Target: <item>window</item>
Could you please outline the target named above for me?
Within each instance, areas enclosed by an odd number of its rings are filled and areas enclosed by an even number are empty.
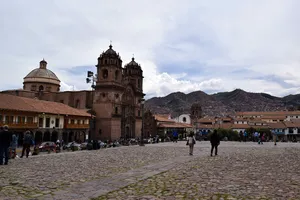
[[[44,118],[43,120],[43,118],[39,118],[39,127],[43,127]]]
[[[298,128],[297,131],[298,135],[300,132],[300,128]]]
[[[115,107],[115,114],[118,114],[118,107]]]
[[[118,80],[119,72],[117,69],[115,72],[115,80]]]
[[[36,85],[31,85],[31,91],[36,91]]]
[[[43,91],[44,89],[43,85],[40,85],[39,87],[39,91]]]
[[[107,79],[108,77],[108,70],[107,69],[103,69],[102,71],[102,75],[103,79]]]
[[[183,122],[186,122],[186,117],[183,117]]]
[[[115,98],[118,99],[119,98],[119,94],[115,94]]]
[[[18,121],[16,122],[20,124],[21,123],[25,123],[25,117],[19,116],[18,117]]]
[[[106,96],[105,93],[102,93],[102,97],[104,98]]]
[[[59,123],[60,119],[58,118],[56,118],[55,123],[55,127],[59,127]]]
[[[33,124],[33,117],[27,117],[27,123],[29,124]]]
[[[9,116],[9,123],[14,123],[14,116]]]
[[[49,128],[50,126],[50,118],[46,118],[46,128]]]
[[[75,120],[73,119],[71,119],[71,124],[75,124]]]

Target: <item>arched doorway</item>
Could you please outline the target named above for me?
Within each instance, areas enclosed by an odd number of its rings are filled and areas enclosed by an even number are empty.
[[[63,132],[63,134],[62,138],[64,142],[64,143],[68,142],[68,133],[67,132]]]
[[[45,142],[46,141],[50,141],[51,137],[50,139],[50,132],[48,131],[47,130],[44,134],[43,141]]]
[[[69,142],[73,142],[74,140],[74,132],[70,132],[69,135],[69,139],[68,140]]]
[[[58,132],[57,131],[53,131],[52,133],[51,140],[52,142],[56,142],[58,138]]]
[[[38,144],[42,142],[43,141],[42,132],[41,131],[37,131],[35,134],[35,143]]]

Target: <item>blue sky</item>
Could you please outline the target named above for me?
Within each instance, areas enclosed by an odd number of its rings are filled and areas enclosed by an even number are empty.
[[[100,54],[107,49],[111,40],[115,50],[120,53],[124,64],[130,62],[133,53],[137,62],[141,64],[144,74],[144,91],[148,98],[155,96],[163,96],[175,91],[188,92],[199,90],[210,93],[233,90],[239,88],[252,92],[264,92],[279,96],[300,93],[300,29],[299,25],[300,17],[298,10],[300,6],[300,1],[294,0],[229,0],[225,1],[193,0],[186,1],[174,0],[142,0],[121,0],[117,1],[91,0],[87,1],[71,0],[41,1],[35,0],[27,1],[18,0],[0,2],[0,52],[1,70],[5,72],[0,74],[0,90],[22,88],[23,77],[39,65],[39,61],[45,58],[48,63],[48,68],[55,72],[62,82],[61,90],[84,89],[90,89],[85,82],[86,71],[91,70],[96,71],[95,65]]]

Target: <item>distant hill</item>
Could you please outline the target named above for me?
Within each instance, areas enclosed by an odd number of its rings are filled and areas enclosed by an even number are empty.
[[[145,105],[146,109],[150,109],[153,113],[160,114],[172,114],[172,116],[177,116],[184,113],[190,113],[190,108],[192,104],[198,102],[202,107],[204,115],[213,116],[223,116],[228,114],[232,114],[236,112],[243,111],[269,111],[290,110],[294,110],[300,107],[300,94],[294,95],[290,95],[282,98],[274,96],[264,93],[254,93],[243,91],[245,90],[237,89],[230,92],[223,92],[210,95],[202,91],[197,91],[186,94],[179,92],[172,93],[164,97],[155,97],[147,100]]]

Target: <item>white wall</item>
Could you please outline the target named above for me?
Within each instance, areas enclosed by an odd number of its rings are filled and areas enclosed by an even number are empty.
[[[58,128],[61,129],[64,127],[64,117],[62,116],[54,115],[46,114],[42,114],[38,116],[38,124],[39,122],[39,118],[43,118],[44,119],[43,122],[43,127],[38,127],[41,128],[49,128],[53,129],[54,127],[58,129]],[[50,127],[46,127],[46,118],[50,118]],[[55,127],[56,118],[59,118],[59,127]]]
[[[174,119],[176,122],[183,123],[191,124],[191,119],[189,114],[184,114],[180,115],[179,117],[177,117]],[[184,119],[185,117],[186,121],[184,122],[183,118]]]

